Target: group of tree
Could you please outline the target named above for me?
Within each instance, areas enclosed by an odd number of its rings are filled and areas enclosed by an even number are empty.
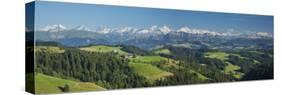
[[[65,48],[65,52],[63,53],[40,52],[36,52],[36,62],[35,67],[37,72],[49,75],[66,79],[74,80],[78,80],[84,82],[94,82],[100,86],[104,87],[108,89],[123,88],[145,87],[152,86],[174,85],[187,84],[206,83],[215,82],[225,82],[238,80],[232,76],[224,73],[222,71],[226,65],[222,60],[211,58],[205,58],[204,53],[211,50],[205,49],[195,49],[180,47],[164,46],[171,51],[171,54],[160,54],[160,56],[172,59],[178,61],[178,67],[166,67],[162,64],[172,63],[171,62],[163,61],[160,62],[148,63],[154,65],[163,70],[173,73],[173,75],[151,82],[136,73],[133,68],[130,68],[129,63],[130,60],[126,60],[121,56],[116,53],[112,52],[105,53],[99,52],[90,52],[82,51],[78,49],[74,48]],[[243,80],[262,79],[268,79],[273,78],[273,62],[271,57],[267,54],[259,55],[248,52],[238,52],[239,56],[240,55],[246,58],[242,59],[238,56],[230,55],[227,61],[232,64],[237,65],[242,68],[239,71],[245,73]],[[137,55],[143,56],[144,55],[154,55],[149,51],[143,50],[133,46],[123,46],[122,50],[130,53],[136,56]],[[197,72],[209,78],[205,80],[200,79],[196,73],[193,73]],[[254,59],[263,64],[254,65]],[[190,72],[192,69],[194,72]]]
[[[104,86],[104,87],[109,89],[114,88],[124,88],[141,87],[148,86],[149,84],[147,80],[145,78],[138,75],[134,73],[134,70],[128,66],[128,62],[124,60],[123,60],[114,53],[113,52],[107,53],[89,52],[81,51],[77,49],[65,49],[67,50],[63,53],[56,53],[40,52],[36,52],[36,72],[58,77],[66,79],[70,79],[77,80],[84,82],[98,82],[98,84]]]

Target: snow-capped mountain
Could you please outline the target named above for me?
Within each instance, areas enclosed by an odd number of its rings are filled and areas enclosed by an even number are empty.
[[[74,28],[73,29],[73,30],[84,31],[92,31],[92,30],[84,25],[80,25]]]
[[[52,32],[59,32],[67,30],[68,29],[64,26],[60,24],[56,24],[54,25],[50,25],[43,27],[45,28],[40,29],[41,31]]]
[[[257,32],[256,35],[262,37],[273,37],[273,34],[272,33],[264,32]]]
[[[273,34],[272,33],[264,32],[258,32],[247,34],[240,33],[226,32],[220,32],[212,31],[205,29],[198,29],[192,28],[185,26],[181,27],[177,29],[172,29],[169,27],[165,25],[163,26],[152,25],[151,27],[142,28],[134,27],[125,27],[117,28],[99,27],[93,30],[83,25],[78,26],[71,29],[68,29],[64,26],[60,24],[56,24],[54,25],[49,25],[44,27],[39,31],[49,32],[53,32],[72,31],[72,30],[81,31],[92,32],[101,34],[106,35],[110,34],[114,34],[118,35],[118,34],[122,35],[135,36],[147,36],[145,37],[160,35],[166,35],[178,33],[181,33],[181,37],[182,36],[184,36],[182,33],[196,36],[214,36],[233,37],[240,37],[256,39],[257,38],[272,38],[273,36]]]
[[[138,30],[136,28],[132,27],[121,27],[123,28],[116,29],[115,32],[120,33],[125,33],[130,32],[134,33]]]
[[[110,33],[112,30],[112,29],[105,27],[100,27],[96,29],[95,32],[99,33],[104,34]]]
[[[162,34],[167,34],[172,31],[169,27],[165,25],[160,27],[160,26],[153,25],[155,26],[151,26],[149,30],[148,28],[148,33]]]
[[[161,27],[154,25],[148,28],[140,28],[130,27],[126,27],[115,30],[116,32],[123,33],[127,33],[129,32],[133,34],[149,34],[147,35],[151,34],[155,35],[156,34],[167,34],[171,32],[172,30],[167,26],[163,26]]]
[[[255,32],[247,33],[230,31],[222,32],[218,32],[205,29],[200,29],[192,28],[185,26],[178,28],[171,28],[165,25],[159,26],[153,25],[149,27],[127,27],[111,28],[107,27],[89,28],[84,25],[82,25],[72,28],[68,29],[64,26],[60,24],[56,25],[51,25],[41,28],[36,34],[38,40],[47,41],[57,41],[66,45],[75,46],[91,44],[122,44],[135,45],[145,49],[152,48],[158,45],[162,45],[166,43],[174,44],[183,43],[197,42],[218,43],[228,43],[238,42],[230,45],[237,45],[237,47],[242,45],[246,46],[250,43],[255,43],[251,40],[258,40],[256,45],[263,45],[258,43],[259,42],[264,43],[270,41],[273,37],[273,32]]]
[[[180,28],[176,31],[178,32],[182,32],[189,33],[191,32],[191,29],[189,27],[185,26]]]
[[[254,39],[267,38],[273,38],[273,34],[272,33],[264,32],[254,32],[256,33],[251,33],[243,35],[241,35],[247,38]]]
[[[171,32],[172,30],[172,29],[165,25],[165,26],[159,28],[162,33],[167,34]]]
[[[216,32],[208,30],[202,29],[192,29],[186,26],[180,28],[176,31],[178,32],[182,32],[192,34],[203,35],[218,36],[234,36],[234,34],[232,35],[231,33],[227,32]]]

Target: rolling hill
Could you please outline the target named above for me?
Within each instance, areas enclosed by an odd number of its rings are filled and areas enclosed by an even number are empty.
[[[105,88],[99,86],[94,83],[86,82],[82,82],[70,80],[63,79],[46,75],[39,73],[38,72],[35,76],[35,91],[37,94],[44,93],[59,93],[63,92],[58,88],[68,84],[70,88],[70,92],[88,91],[94,91],[101,90],[105,90]]]
[[[121,50],[122,47],[107,46],[105,45],[93,45],[95,46],[82,47],[78,49],[91,52],[114,52],[118,53],[122,55],[128,55],[128,53],[124,51]]]
[[[167,76],[171,76],[174,74],[166,71],[164,71],[150,64],[140,63],[130,63],[129,66],[133,68],[137,74],[138,74],[146,78],[152,82],[159,79],[164,78]]]

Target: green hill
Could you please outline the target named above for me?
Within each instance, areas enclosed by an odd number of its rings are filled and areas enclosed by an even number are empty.
[[[205,57],[208,58],[215,58],[223,61],[228,60],[228,58],[229,54],[224,52],[207,52],[206,54],[205,52]]]
[[[156,62],[167,61],[175,63],[178,63],[178,61],[172,59],[159,56],[137,56],[136,58],[132,58],[131,61],[135,62],[148,63]]]
[[[234,65],[229,62],[228,61],[230,55],[238,56],[240,58],[246,58],[244,57],[239,56],[241,55],[235,54],[230,54],[223,52],[207,52],[206,54],[205,52],[205,57],[208,58],[213,58],[221,60],[226,64],[227,64],[224,68],[224,73],[226,74],[230,74],[234,77],[238,79],[242,78],[242,77],[244,74],[240,72],[236,71],[241,69],[239,66],[235,65]]]
[[[116,47],[110,46],[100,45],[96,45],[94,46],[82,47],[78,49],[91,52],[116,52],[122,55],[128,55],[128,53],[124,51],[121,50],[122,47]]]
[[[69,85],[70,91],[70,92],[87,91],[106,90],[105,89],[99,86],[94,83],[86,82],[81,82],[69,80],[58,78],[46,75],[39,73],[38,72],[35,76],[35,92],[38,93],[59,93],[63,92],[58,88],[67,85],[65,84]]]
[[[172,66],[178,68],[178,61],[172,59],[159,56],[137,56],[134,58],[132,58],[131,57],[129,66],[133,68],[138,74],[145,77],[151,81],[154,81],[168,76],[172,76],[174,74],[169,72],[168,72],[161,69],[153,65],[154,63],[158,63],[162,61],[166,61],[163,63],[161,63],[163,67],[170,67]]]
[[[57,46],[36,46],[35,51],[38,52],[43,52],[56,53],[63,53],[66,51],[64,49]]]
[[[173,74],[169,72],[164,71],[150,64],[140,63],[130,63],[129,66],[133,68],[137,74],[138,74],[146,78],[151,81],[157,80],[163,78],[167,76],[172,76]]]
[[[157,49],[159,50],[155,50],[154,53],[157,54],[163,54],[170,55],[171,53],[172,52],[168,49]]]

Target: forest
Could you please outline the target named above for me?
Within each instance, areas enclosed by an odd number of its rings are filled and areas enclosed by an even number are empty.
[[[36,58],[35,64],[35,78],[41,78],[45,75],[50,77],[59,78],[65,80],[69,80],[81,83],[93,83],[101,88],[106,89],[134,88],[139,87],[146,87],[189,84],[208,83],[242,81],[264,79],[273,79],[273,50],[224,50],[202,49],[195,49],[182,47],[168,46],[148,51],[133,46],[119,45],[89,45],[81,47],[65,47],[62,45],[51,43],[36,44],[38,45],[34,49]],[[57,90],[59,87],[61,92],[76,91],[78,90],[70,90],[75,88],[70,85],[67,81],[64,85],[57,85]],[[36,92],[44,92],[44,87],[42,87]],[[95,91],[99,89],[91,89]],[[65,86],[68,89],[64,89]]]

